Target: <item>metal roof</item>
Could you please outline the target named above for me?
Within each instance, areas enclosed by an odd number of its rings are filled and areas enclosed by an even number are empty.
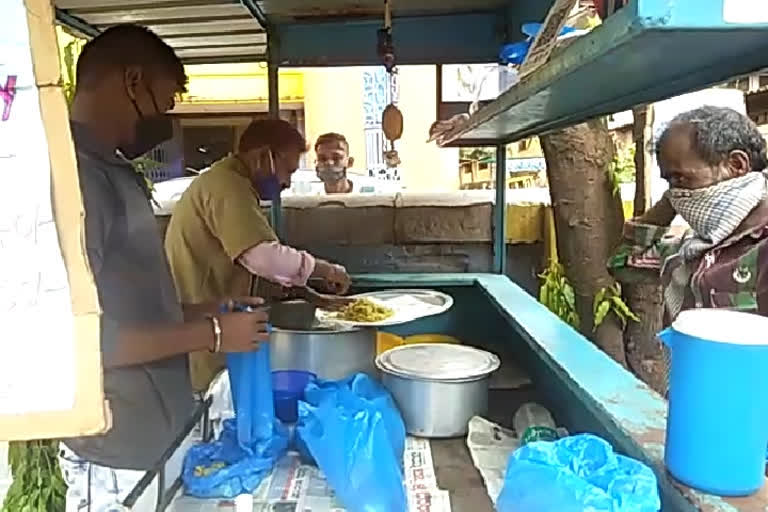
[[[240,62],[266,60],[268,34],[273,37],[273,55],[280,66],[346,65],[375,65],[381,63],[376,51],[376,32],[383,24],[384,0],[54,0],[58,21],[83,35],[94,36],[101,30],[118,23],[137,23],[149,27],[175,48],[185,63]],[[552,0],[396,0],[392,2],[393,34],[399,64],[492,62],[496,60],[499,46],[505,41],[523,38],[518,29],[522,22],[540,20],[545,16]]]
[[[138,23],[148,27],[159,35],[176,50],[177,54],[187,63],[204,62],[224,62],[265,60],[267,36],[263,24],[258,21],[259,12],[252,2],[232,0],[54,0],[58,20],[83,35],[92,36],[109,26],[121,23]]]

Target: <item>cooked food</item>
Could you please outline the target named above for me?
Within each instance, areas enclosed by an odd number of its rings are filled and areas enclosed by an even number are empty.
[[[356,299],[340,308],[336,316],[340,320],[369,323],[382,321],[394,316],[394,311],[371,300],[366,298]]]
[[[202,465],[195,466],[194,473],[196,477],[207,477],[221,469],[227,466],[225,463],[220,461],[214,461],[211,465],[206,467]]]

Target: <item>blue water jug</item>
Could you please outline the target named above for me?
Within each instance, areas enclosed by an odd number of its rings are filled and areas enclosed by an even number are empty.
[[[768,441],[768,401],[763,394],[768,387],[768,318],[738,311],[713,309],[696,309],[682,312],[671,326],[658,335],[671,351],[669,406],[665,456],[666,469],[679,481],[691,487],[719,496],[746,496],[757,492],[765,482],[766,448]]]

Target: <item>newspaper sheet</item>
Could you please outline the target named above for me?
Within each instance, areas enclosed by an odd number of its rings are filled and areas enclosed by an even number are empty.
[[[346,512],[334,494],[321,471],[314,466],[303,464],[298,454],[290,452],[275,465],[271,475],[266,478],[254,493],[253,512]],[[429,441],[423,439],[407,438],[404,456],[405,481],[410,512],[451,512],[449,492],[438,488]],[[232,512],[236,510],[234,500],[203,500],[181,495],[169,506],[169,511],[178,512]]]

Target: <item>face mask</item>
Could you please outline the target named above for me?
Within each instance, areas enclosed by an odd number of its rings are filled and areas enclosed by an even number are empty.
[[[317,166],[316,171],[318,178],[324,182],[335,183],[340,181],[344,179],[346,175],[346,167],[342,166],[325,166],[323,167]]]
[[[156,113],[147,117],[142,113],[134,99],[131,100],[138,117],[134,127],[134,141],[125,147],[121,148],[123,155],[130,160],[134,159],[145,154],[162,143],[172,138],[173,134],[173,125],[170,117],[160,112],[154,95],[151,89],[147,88],[151,98]]]
[[[261,200],[271,201],[279,198],[283,188],[277,176],[275,168],[274,158],[271,149],[268,154],[269,155],[270,169],[268,176],[255,178],[254,185]]]
[[[670,203],[675,211],[684,219],[700,238],[718,243],[731,234],[766,195],[766,177],[763,173],[751,172],[744,176],[726,180],[705,188],[691,189],[671,188],[667,193]]]

